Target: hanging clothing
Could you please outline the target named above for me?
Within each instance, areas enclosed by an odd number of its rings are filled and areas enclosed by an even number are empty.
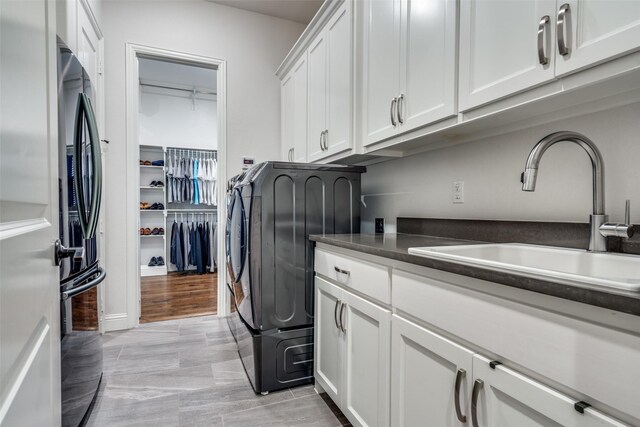
[[[167,168],[166,177],[167,199],[168,203],[187,203],[195,205],[217,206],[217,162],[215,152],[194,150],[167,149]]]
[[[182,252],[182,246],[180,240],[180,227],[175,219],[172,228],[171,234],[170,253],[170,261],[176,265],[176,269],[180,272],[184,271],[184,267]]]

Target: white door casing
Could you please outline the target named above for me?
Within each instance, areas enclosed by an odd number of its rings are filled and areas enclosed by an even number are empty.
[[[57,81],[55,19],[55,2],[46,0],[0,2],[0,62],[2,66],[0,77],[0,260],[0,426],[55,426],[60,424],[60,375],[59,272],[53,261],[53,244],[58,235]]]

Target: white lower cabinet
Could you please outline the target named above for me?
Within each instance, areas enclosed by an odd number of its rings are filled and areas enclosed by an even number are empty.
[[[389,426],[390,358],[390,342],[391,312],[321,278],[316,277],[316,333],[315,375],[317,383],[323,388],[339,407],[352,424],[360,426]]]
[[[580,405],[576,400],[537,382],[528,377],[494,362],[493,369],[490,365],[492,361],[476,353],[473,357],[473,375],[471,421],[473,426],[560,426],[571,427],[622,426],[626,425],[589,407],[583,409],[579,413]],[[552,356],[549,363],[553,363]]]
[[[470,387],[472,375],[473,352],[422,327],[393,314],[392,322],[391,371],[391,426],[465,426],[469,418]]]

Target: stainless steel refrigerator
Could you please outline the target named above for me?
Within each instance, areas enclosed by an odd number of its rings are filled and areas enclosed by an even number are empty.
[[[95,98],[95,86],[73,52],[58,39],[58,120],[59,142],[59,236],[56,261],[60,268],[60,282],[62,413],[62,425],[75,427],[86,424],[102,377],[102,339],[99,328],[98,288],[107,274],[100,265],[98,237],[97,232],[102,194],[102,161],[96,120],[92,103]]]

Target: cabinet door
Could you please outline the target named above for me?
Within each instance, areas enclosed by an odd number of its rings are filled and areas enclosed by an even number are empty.
[[[355,295],[345,291],[346,306],[342,318],[342,324],[345,329],[344,364],[344,394],[341,408],[347,417],[354,425],[371,426],[389,426],[390,360],[390,312]]]
[[[457,58],[457,13],[455,0],[435,0],[431,1],[415,0],[403,0],[401,16],[401,58],[400,86],[403,97],[399,105],[399,115],[403,122],[399,127],[400,131],[406,131],[455,115],[455,66]]]
[[[492,0],[468,0],[460,3],[460,82],[459,90],[460,112],[541,84],[554,78],[555,26],[555,0],[528,0],[514,1]],[[546,34],[543,44],[549,60],[546,65],[541,64],[538,57],[537,40],[539,23],[544,16],[549,16],[550,21],[544,26]]]
[[[78,9],[78,36],[77,40],[78,46],[78,56],[79,60],[88,73],[90,78],[95,85],[97,81],[99,56],[98,48],[99,38],[97,31],[90,18],[91,11],[87,9],[89,3],[83,2],[79,2]]]
[[[316,276],[315,283],[316,287],[315,296],[315,354],[314,361],[315,379],[331,398],[335,402],[339,405],[342,394],[342,377],[343,335],[338,326],[337,318],[343,291],[336,286]]]
[[[281,154],[283,161],[292,161],[291,152],[294,145],[294,140],[293,133],[295,120],[294,119],[294,85],[293,70],[281,81],[281,148],[282,152]]]
[[[481,426],[559,426],[570,427],[625,426],[622,423],[589,407],[581,414],[574,408],[575,400],[504,366],[499,365],[492,369],[489,364],[491,360],[479,355],[474,355],[473,362],[473,385],[479,392],[477,396],[477,424]]]
[[[565,36],[568,53],[563,56],[557,53],[556,60],[556,75],[564,74],[636,50],[640,49],[640,1],[634,0],[569,0],[558,2],[556,14],[560,14],[560,7],[566,3],[570,6],[566,13]]]
[[[327,149],[324,155],[331,155],[352,148],[352,132],[351,123],[352,111],[351,106],[352,94],[352,45],[351,2],[345,1],[342,6],[328,23],[326,31],[327,51],[327,75],[328,79],[327,104]]]
[[[326,125],[327,95],[327,63],[326,54],[327,52],[326,33],[324,32],[317,37],[308,49],[308,127],[307,152],[309,161],[313,161],[323,157],[324,153],[322,145],[323,132],[327,129]]]
[[[473,352],[413,323],[393,314],[392,319],[391,410],[391,426],[462,426],[469,417],[469,394],[471,389]],[[460,419],[456,411],[456,400],[459,405]],[[456,380],[461,386],[456,394]]]
[[[293,114],[292,147],[293,147],[292,160],[296,162],[306,162],[307,128],[307,59],[306,53],[296,64],[293,69],[294,77]]]
[[[363,65],[363,126],[364,146],[369,145],[390,137],[396,134],[397,129],[392,122],[392,99],[399,96],[400,44],[400,0],[381,1],[377,0],[369,0],[364,4]]]

